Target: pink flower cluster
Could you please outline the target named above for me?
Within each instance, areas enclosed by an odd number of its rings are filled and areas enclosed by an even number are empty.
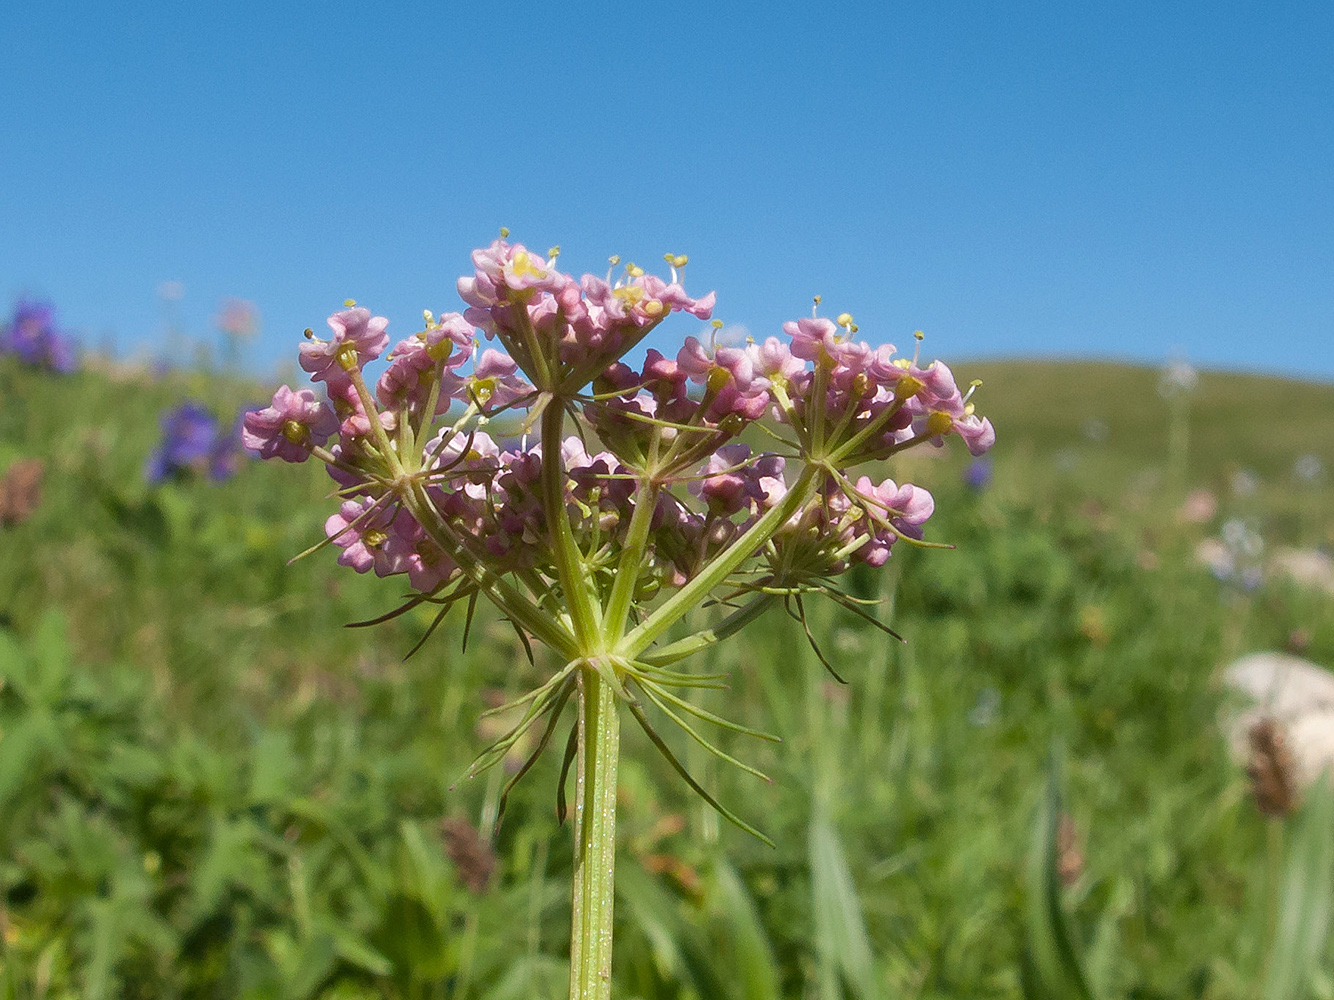
[[[710,319],[715,295],[691,298],[678,279],[686,258],[669,256],[670,282],[629,265],[621,278],[573,277],[555,269],[556,251],[543,256],[501,239],[473,253],[474,273],[457,282],[467,310],[426,318],[426,328],[395,344],[373,389],[363,370],[388,347],[387,320],[352,304],[328,318],[333,337],[301,345],[300,366],[327,389],[327,402],[308,389],[279,388],[270,406],[245,415],[243,442],[262,456],[298,462],[313,454],[325,461],[344,498],[325,526],[342,564],[381,575],[406,574],[413,589],[430,593],[456,578],[461,564],[484,564],[495,573],[549,584],[558,578],[550,518],[566,516],[576,545],[593,574],[612,578],[638,504],[648,520],[636,594],[684,585],[790,493],[794,468],[816,468],[820,475],[762,552],[775,581],[818,580],[841,572],[854,562],[882,565],[899,539],[918,539],[934,505],[927,490],[863,475],[853,482],[848,469],[957,434],[974,456],[989,450],[995,435],[943,363],[896,357],[894,348],[857,341],[851,317],[807,318],[784,324],[785,337],[729,348],[689,337],[673,359],[651,348],[638,371],[619,360],[673,311]],[[506,411],[553,412],[578,409],[606,450],[591,454],[579,436],[550,439],[561,465],[553,488],[542,443],[498,442],[480,427]],[[781,453],[755,454],[736,438],[749,424],[767,418],[787,439]],[[478,328],[505,349],[479,349]],[[550,505],[554,487],[565,508]]]
[[[473,253],[474,275],[458,279],[458,292],[469,306],[463,317],[491,337],[498,337],[532,382],[575,391],[627,352],[671,312],[684,311],[704,320],[710,317],[715,298],[713,292],[697,300],[689,297],[677,279],[669,282],[628,264],[625,277],[615,282],[587,274],[579,281],[555,269],[556,252],[547,258],[501,239]],[[685,258],[672,258],[684,266]]]

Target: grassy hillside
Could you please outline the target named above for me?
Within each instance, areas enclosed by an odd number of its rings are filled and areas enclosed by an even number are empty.
[[[1170,439],[1173,417],[1170,403],[1158,392],[1162,370],[1107,362],[1056,362],[996,362],[960,366],[960,371],[985,380],[978,403],[1005,435],[995,457],[1000,464],[1034,461],[1043,469],[1061,473],[1087,491],[1108,498],[1137,490],[1153,496],[1157,487],[1204,486],[1226,495],[1236,473],[1250,473],[1256,480],[1255,508],[1284,536],[1298,534],[1298,522],[1317,506],[1328,510],[1334,494],[1327,491],[1334,476],[1334,385],[1251,374],[1200,372],[1198,387],[1183,399],[1183,415],[1187,424],[1181,468],[1173,468]],[[1304,481],[1294,472],[1299,458],[1314,455],[1326,472],[1315,483]]]
[[[733,675],[730,692],[701,691],[700,702],[785,738],[774,746],[723,733],[722,747],[775,777],[772,786],[726,769],[672,732],[673,745],[706,786],[777,842],[772,850],[727,826],[688,793],[638,732],[625,731],[616,995],[645,998],[1019,997],[1038,929],[1025,906],[1026,854],[1052,747],[1063,757],[1071,880],[1061,897],[1101,997],[1253,997],[1265,967],[1267,829],[1218,733],[1217,664],[1248,650],[1280,647],[1300,628],[1312,658],[1334,664],[1334,600],[1276,579],[1249,591],[1197,567],[1193,547],[1229,517],[1245,518],[1270,543],[1334,540],[1330,482],[1294,480],[1295,459],[1311,453],[1334,472],[1334,387],[1207,373],[1191,400],[1184,467],[1169,461],[1169,412],[1152,371],[1105,365],[960,365],[986,380],[979,406],[999,427],[992,486],[976,492],[961,483],[962,460],[918,457],[892,472],[936,491],[930,537],[956,542],[956,551],[897,550],[887,570],[855,581],[908,643],[899,646],[858,620],[820,608],[813,628],[848,687],[825,674],[795,623],[774,614],[710,660]],[[568,932],[569,834],[553,817],[557,761],[545,758],[516,790],[493,857],[468,827],[490,828],[506,773],[454,784],[491,731],[479,712],[552,668],[542,657],[530,667],[510,631],[481,610],[464,653],[460,619],[447,622],[415,658],[402,660],[430,623],[424,611],[367,630],[342,627],[394,607],[397,586],[337,568],[329,551],[287,566],[287,559],[321,536],[328,482],[320,468],[246,464],[225,484],[198,478],[150,487],[141,475],[165,407],[199,397],[226,421],[264,389],[195,375],[86,372],[62,379],[0,362],[0,471],[22,457],[46,463],[42,502],[0,539],[0,997],[562,997]],[[1201,524],[1177,517],[1183,493],[1200,485],[1218,493],[1218,514]],[[1239,470],[1253,470],[1258,488],[1232,489]]]

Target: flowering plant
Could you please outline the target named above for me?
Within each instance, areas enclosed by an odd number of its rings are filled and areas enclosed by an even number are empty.
[[[27,365],[43,368],[59,374],[69,374],[77,368],[77,359],[73,340],[56,328],[54,307],[50,303],[25,299],[17,303],[10,324],[0,327],[0,354],[12,354]]]
[[[426,603],[440,607],[436,624],[459,602],[491,601],[530,649],[533,638],[554,651],[564,666],[519,701],[521,721],[476,760],[471,774],[496,763],[530,729],[543,723],[534,758],[547,746],[570,699],[578,706],[564,761],[577,767],[571,997],[609,997],[616,782],[620,713],[627,710],[685,781],[733,823],[762,837],[697,784],[654,729],[644,707],[649,702],[709,750],[735,764],[686,717],[761,736],[700,708],[675,692],[710,680],[680,669],[685,658],[729,637],[779,603],[805,623],[803,597],[819,593],[872,620],[834,581],[858,561],[880,567],[900,541],[919,545],[934,505],[927,490],[853,471],[956,434],[975,456],[989,450],[995,435],[945,366],[858,341],[851,316],[803,318],[783,325],[786,337],[730,348],[689,338],[673,360],[651,348],[638,371],[621,360],[672,312],[711,320],[714,294],[692,299],[680,281],[686,257],[667,254],[670,281],[628,263],[620,276],[574,278],[556,269],[557,247],[544,256],[508,241],[503,237],[473,254],[474,273],[457,282],[467,310],[426,317],[424,328],[396,344],[373,386],[363,370],[388,347],[387,321],[350,301],[328,321],[333,336],[301,345],[300,365],[328,394],[280,387],[269,406],[244,418],[243,444],[267,458],[323,460],[339,488],[340,507],[325,523],[340,564],[382,576],[405,574],[414,593],[399,611]],[[692,609],[711,598],[734,609],[712,627],[665,645],[659,640]],[[504,413],[522,417],[517,442],[497,442],[485,428]],[[758,453],[737,438],[750,427],[771,437],[774,448]],[[477,329],[504,350],[477,343]]]
[[[173,478],[186,478],[205,473],[214,481],[227,480],[235,471],[238,455],[235,428],[224,430],[217,417],[207,409],[195,402],[186,402],[162,414],[161,422],[162,435],[158,446],[145,462],[144,476],[151,483],[157,484]]]

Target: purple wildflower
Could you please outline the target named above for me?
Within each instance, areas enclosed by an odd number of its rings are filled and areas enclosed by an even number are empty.
[[[24,299],[17,303],[11,323],[0,332],[0,353],[10,353],[26,364],[47,369],[62,374],[69,374],[77,368],[77,360],[73,340],[56,329],[54,307],[48,302]]]
[[[963,480],[966,486],[975,492],[981,492],[988,488],[991,482],[993,473],[991,460],[987,458],[979,458],[971,462],[965,469],[963,475]]]
[[[164,414],[162,421],[162,439],[157,449],[150,455],[145,467],[145,477],[149,482],[159,483],[168,478],[183,477],[206,473],[217,482],[228,478],[236,471],[237,439],[235,432],[223,432],[215,415],[196,403],[188,402]]]

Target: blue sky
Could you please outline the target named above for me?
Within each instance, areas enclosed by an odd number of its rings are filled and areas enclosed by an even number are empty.
[[[718,318],[765,337],[821,293],[830,313],[851,311],[867,339],[908,345],[917,327],[940,357],[1079,355],[1161,360],[1178,348],[1198,364],[1334,377],[1334,7],[1313,3],[845,4],[515,5],[18,3],[0,9],[6,56],[0,63],[0,295],[45,294],[88,344],[114,343],[122,354],[163,344],[162,282],[180,281],[186,330],[204,337],[221,296],[255,300],[265,328],[249,359],[264,370],[293,355],[301,334],[350,296],[391,319],[390,333],[415,330],[422,310],[458,308],[453,282],[501,225],[538,250],[559,242],[568,270],[602,272],[611,252],[652,266],[667,251],[688,253],[687,288],[719,292]],[[696,328],[681,322],[660,336],[661,348]]]

